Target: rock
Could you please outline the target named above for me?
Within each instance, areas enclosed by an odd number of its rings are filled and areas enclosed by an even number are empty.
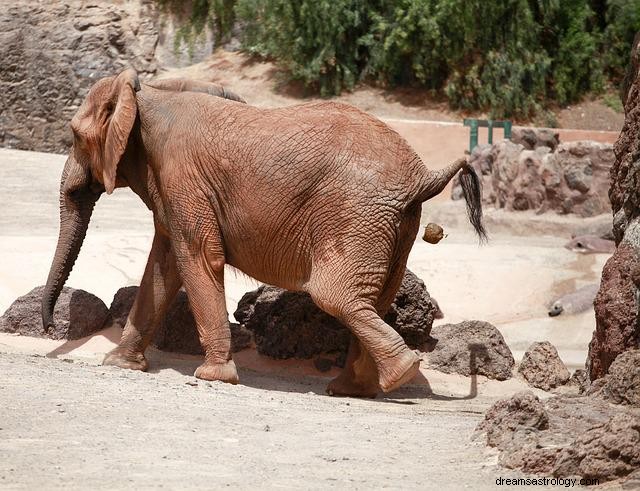
[[[640,350],[636,349],[632,349],[624,352],[617,356],[609,368],[609,372],[595,384],[589,392],[589,394],[598,395],[611,402],[617,404],[624,404],[640,407]]]
[[[76,340],[92,334],[102,329],[108,317],[108,309],[101,299],[83,290],[77,290],[70,287],[63,287],[54,310],[54,327],[53,325],[45,335],[42,325],[41,302],[44,286],[39,286],[14,301],[0,319],[0,332],[16,333],[24,336],[46,337],[57,340]]]
[[[548,147],[552,152],[556,149],[560,142],[559,137],[559,133],[550,129],[530,128],[514,128],[512,132],[511,140],[513,143],[522,145],[527,150],[534,150],[540,147]]]
[[[571,445],[560,452],[552,472],[554,476],[560,477],[578,475],[584,478],[606,481],[614,480],[628,475],[640,468],[640,419],[635,415],[622,413],[615,415],[605,423],[593,426],[583,433],[576,435],[576,439]]]
[[[552,317],[557,316],[563,313],[570,315],[586,311],[593,307],[594,301],[599,288],[599,284],[593,284],[589,285],[586,285],[573,292],[563,295],[551,303],[547,314]]]
[[[511,378],[515,362],[511,352],[499,330],[487,322],[473,320],[460,323],[437,326],[432,329],[432,334],[437,340],[435,347],[427,357],[429,367],[447,373],[456,373],[467,376],[474,374],[483,375],[491,379],[504,380]]]
[[[574,213],[583,217],[590,217],[611,211],[607,196],[609,184],[609,171],[614,161],[613,146],[590,141],[572,142],[555,145],[551,136],[548,144],[530,144],[528,136],[523,140],[504,140],[489,146],[476,147],[468,160],[481,178],[483,185],[483,202],[510,211],[520,211],[533,210],[539,213],[550,211],[562,214]],[[458,178],[453,181],[452,199],[461,199],[462,195]]]
[[[349,331],[333,317],[320,310],[313,302],[308,294],[300,292],[292,292],[269,286],[263,286],[243,296],[234,315],[235,319],[254,334],[257,348],[260,353],[277,359],[298,358],[310,358],[323,353],[331,353],[338,354],[338,366],[343,364],[350,337]],[[421,346],[430,340],[430,331],[436,310],[422,281],[407,269],[402,284],[384,320],[399,332],[408,345],[415,348]]]
[[[634,284],[633,274],[638,265],[638,256],[632,246],[625,242],[620,245],[605,265],[603,269],[600,288],[594,302],[596,321],[596,328],[589,346],[587,363],[590,379],[594,380],[605,375],[614,359],[622,352],[637,347],[640,339],[640,328],[638,324],[638,308],[637,304],[638,286]]]
[[[615,161],[611,170],[611,188],[609,194],[613,216],[613,234],[618,248],[603,269],[601,287],[595,301],[596,327],[589,349],[587,364],[591,381],[604,376],[612,362],[621,352],[640,346],[640,321],[638,301],[640,297],[640,186],[640,160],[638,150],[640,146],[640,69],[640,36],[636,36],[632,50],[630,62],[622,89],[622,98],[625,110],[625,123],[614,147]]]
[[[549,427],[549,418],[543,404],[538,397],[528,390],[516,394],[510,398],[501,400],[492,405],[485,414],[485,418],[477,427],[478,431],[486,432],[486,443],[492,447],[505,447],[513,438],[513,434],[519,431],[542,430]]]
[[[525,353],[521,362],[518,368],[518,372],[525,378],[530,385],[548,391],[554,388],[567,383],[570,378],[570,373],[560,358],[555,347],[550,343],[545,341],[543,342],[536,342],[531,345]]]
[[[194,318],[185,292],[180,290],[155,334],[152,343],[160,350],[185,354],[204,355],[198,336]],[[113,325],[123,328],[136,296],[138,287],[131,286],[119,289],[115,295],[109,310]],[[231,337],[231,351],[236,352],[248,347],[252,341],[251,333],[238,324],[230,323]]]
[[[119,289],[116,293],[109,308],[109,312],[112,326],[124,328],[128,316],[138,291],[138,286],[127,286]]]

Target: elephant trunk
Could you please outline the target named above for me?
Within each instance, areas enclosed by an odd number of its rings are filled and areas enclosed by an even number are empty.
[[[53,315],[55,304],[77,258],[87,230],[94,206],[100,194],[91,190],[89,173],[78,164],[73,157],[69,157],[64,169],[61,182],[60,197],[60,231],[56,249],[42,298],[42,318],[43,326],[45,333],[53,324]]]

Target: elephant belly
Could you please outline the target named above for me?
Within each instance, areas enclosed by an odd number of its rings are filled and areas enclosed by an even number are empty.
[[[265,243],[254,239],[238,241],[242,244],[240,248],[237,241],[234,245],[225,244],[226,262],[251,277],[263,283],[294,291],[302,290],[310,275],[311,269],[311,261],[309,251],[297,244],[286,240],[280,241],[276,244]]]

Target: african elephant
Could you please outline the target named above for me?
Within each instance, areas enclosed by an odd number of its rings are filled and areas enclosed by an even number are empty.
[[[418,230],[422,203],[440,192],[460,169],[470,220],[481,238],[486,237],[481,221],[481,193],[479,180],[464,158],[439,171],[430,171],[403,138],[377,119],[353,107],[332,102],[317,102],[267,110],[244,104],[241,98],[216,85],[179,80],[140,84],[136,72],[131,69],[95,83],[71,122],[74,141],[62,175],[60,190],[60,234],[42,302],[43,326],[51,325],[54,305],[81,247],[96,199],[104,192],[111,194],[115,187],[129,186],[154,213],[155,235],[143,278],[118,346],[105,357],[104,364],[145,371],[148,366],[144,353],[163,314],[181,286],[186,290],[206,357],[194,374],[201,379],[238,383],[238,375],[230,353],[230,333],[224,293],[224,264],[228,264],[262,282],[288,289],[308,292],[317,305],[349,327],[353,335],[344,371],[328,385],[330,394],[373,397],[381,389],[389,392],[411,379],[418,371],[419,358],[381,317],[389,307],[400,284],[410,249]]]

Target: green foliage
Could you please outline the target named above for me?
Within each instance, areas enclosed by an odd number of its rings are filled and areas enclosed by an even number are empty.
[[[640,30],[640,0],[192,0],[191,15],[179,42],[187,42],[200,34],[207,23],[213,25],[215,32],[226,35],[236,20],[242,25],[242,43],[245,51],[274,60],[286,69],[291,76],[327,96],[349,89],[365,78],[386,86],[409,86],[424,87],[447,97],[452,107],[489,112],[492,117],[528,117],[544,113],[549,103],[565,104],[576,101],[586,93],[601,91],[608,79],[617,84],[624,74],[634,33]],[[178,0],[156,0],[163,4],[183,4]]]
[[[635,34],[640,31],[640,0],[607,0],[606,27],[603,34],[604,68],[612,81],[617,84],[621,81],[624,76],[629,60],[630,52]]]

